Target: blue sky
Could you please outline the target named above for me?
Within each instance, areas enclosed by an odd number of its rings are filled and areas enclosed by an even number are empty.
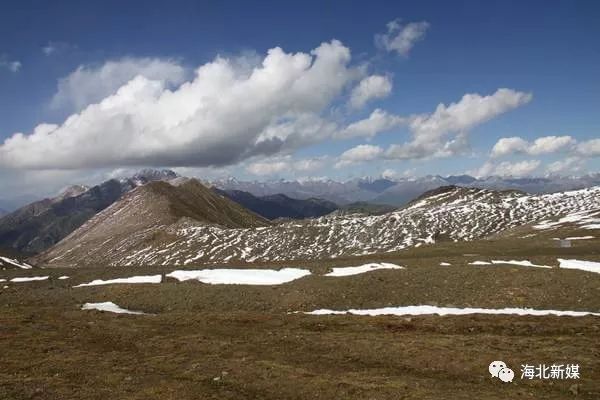
[[[16,195],[33,191],[51,191],[72,181],[96,180],[146,166],[178,168],[182,172],[209,177],[232,175],[248,179],[262,179],[325,176],[341,179],[364,175],[406,176],[431,174],[530,175],[596,173],[600,166],[600,78],[600,3],[593,1],[504,1],[334,2],[308,1],[300,3],[232,1],[206,2],[75,2],[5,1],[0,16],[0,182]],[[260,68],[269,49],[280,47],[284,55],[303,52],[310,64],[295,78],[288,77],[288,65],[278,65],[277,78],[309,80],[309,90],[284,97],[255,82],[236,88],[226,85],[206,94],[203,88],[183,94],[179,87],[195,80],[195,69],[213,62],[218,55],[231,62],[237,83],[247,79],[253,68]],[[139,102],[149,107],[141,111],[132,106],[111,110],[119,119],[85,108],[113,95],[138,75],[148,78],[135,87],[145,95]],[[348,134],[348,125],[368,118],[377,109],[384,113],[387,126],[367,132]],[[320,72],[308,69],[320,57],[310,52],[333,39],[342,43],[322,50],[323,65],[334,53],[339,57]],[[67,116],[86,113],[80,126],[63,127]],[[174,120],[154,132],[152,117],[161,115]],[[179,98],[160,106],[153,103],[168,90]],[[36,135],[32,135],[39,124],[51,124]],[[191,106],[201,115],[180,111]],[[23,137],[1,144],[21,131]],[[232,108],[224,108],[218,91]],[[212,75],[199,86],[218,79]],[[362,81],[367,91],[357,94]],[[149,81],[163,84],[157,90]],[[255,98],[258,109],[250,109]]]

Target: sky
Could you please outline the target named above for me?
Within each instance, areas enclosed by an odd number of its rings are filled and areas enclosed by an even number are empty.
[[[55,2],[7,0],[0,19],[0,198],[52,194],[70,184],[97,182],[148,167],[169,167],[184,175],[213,179],[229,176],[251,180],[330,178],[340,180],[369,175],[394,178],[429,175],[524,176],[579,175],[600,171],[600,3],[596,1],[419,1],[383,2],[309,1],[290,3],[275,1],[151,1]]]

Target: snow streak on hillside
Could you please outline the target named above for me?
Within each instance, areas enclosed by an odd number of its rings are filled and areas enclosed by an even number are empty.
[[[466,241],[478,239],[520,225],[555,219],[574,213],[600,211],[600,187],[538,196],[525,195],[518,192],[501,192],[477,189],[455,188],[440,191],[411,204],[403,209],[379,216],[339,215],[284,223],[272,226],[234,229],[194,221],[188,218],[170,225],[158,224],[155,228],[138,232],[123,239],[104,238],[102,243],[76,243],[57,257],[62,263],[69,262],[81,264],[107,262],[113,265],[192,265],[204,262],[218,263],[232,261],[267,261],[330,258],[349,255],[361,255],[396,251],[441,240]]]

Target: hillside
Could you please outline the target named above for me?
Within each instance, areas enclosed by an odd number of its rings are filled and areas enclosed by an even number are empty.
[[[152,205],[140,206],[136,203],[137,196],[129,196],[101,214],[47,253],[39,260],[50,264],[87,265],[97,263],[106,263],[112,265],[184,265],[192,263],[240,261],[255,262],[328,258],[392,252],[442,241],[468,241],[483,238],[510,228],[576,213],[595,212],[600,209],[600,187],[547,195],[532,196],[512,191],[497,191],[451,187],[423,198],[402,209],[378,216],[334,215],[255,228],[229,227],[223,223],[215,225],[188,218],[173,224],[173,219],[160,223],[144,223],[145,216],[136,217],[129,223],[121,218],[113,223],[106,223],[112,214],[135,213],[136,209],[144,210]],[[124,228],[127,233],[126,237],[119,234]]]
[[[63,265],[102,264],[115,251],[133,257],[137,254],[141,254],[139,250],[148,250],[157,245],[167,244],[176,238],[174,226],[185,223],[197,226],[220,227],[217,229],[250,228],[268,225],[268,221],[226,198],[215,193],[193,178],[175,186],[159,181],[140,186],[126,194],[118,201],[96,215],[56,245],[35,259],[41,261]],[[164,251],[167,259],[172,255]]]
[[[361,202],[357,202],[346,204],[342,206],[336,211],[333,213],[338,215],[351,214],[379,215],[391,212],[397,209],[397,207],[390,205],[377,203],[365,202]]]
[[[0,246],[17,250],[24,253],[33,254],[39,253],[55,244],[79,227],[95,214],[112,204],[125,193],[140,185],[153,181],[174,179],[178,176],[171,171],[143,170],[132,177],[118,180],[112,179],[91,188],[79,185],[71,186],[55,197],[34,202],[0,218]]]
[[[255,196],[250,193],[236,190],[223,190],[215,188],[216,192],[226,197],[248,209],[268,219],[287,218],[298,219],[318,217],[331,213],[339,207],[332,202],[315,198],[303,199],[294,199],[282,194],[278,194],[265,196]]]

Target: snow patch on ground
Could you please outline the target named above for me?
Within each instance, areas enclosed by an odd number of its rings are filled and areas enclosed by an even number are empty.
[[[493,265],[489,262],[483,261],[473,261],[475,262],[470,262],[469,265]]]
[[[508,260],[510,261],[502,260],[491,260],[492,264],[509,264],[514,265],[531,267],[544,268],[552,268],[551,266],[541,265],[534,264],[527,260]]]
[[[582,236],[578,237],[567,237],[563,239],[559,238],[553,238],[553,240],[585,240],[592,239],[595,237],[593,236]]]
[[[30,269],[33,267],[32,266],[28,264],[23,262],[19,262],[18,260],[9,258],[7,257],[0,256],[0,261],[7,263],[22,269]]]
[[[600,273],[600,262],[584,261],[572,259],[562,259],[558,258],[560,268],[569,269],[577,269],[590,272]]]
[[[33,277],[17,277],[10,280],[12,282],[20,282],[39,281],[46,280],[50,277],[48,276],[35,276]]]
[[[311,274],[309,270],[293,268],[285,268],[280,270],[258,269],[216,269],[194,270],[177,270],[165,276],[174,278],[180,281],[195,280],[209,284],[236,284],[259,285],[276,285],[281,284],[295,280]]]
[[[570,213],[556,221],[544,220],[532,227],[535,229],[542,230],[553,229],[565,224],[575,224],[584,229],[600,229],[600,218],[598,218],[599,210],[585,210],[583,211],[578,211]]]
[[[162,279],[162,275],[151,275],[149,276],[135,276],[127,278],[120,278],[108,280],[102,280],[98,279],[88,283],[80,284],[73,287],[95,286],[99,285],[118,284],[127,284],[150,283],[161,283]]]
[[[501,315],[519,315],[523,316],[527,315],[540,316],[550,315],[561,316],[585,316],[587,315],[600,316],[600,313],[584,311],[541,310],[526,308],[507,308],[497,309],[475,308],[459,308],[441,307],[426,305],[418,305],[416,306],[390,307],[371,309],[352,309],[344,311],[337,311],[326,309],[321,309],[304,313],[312,315],[340,315],[347,314],[368,316],[389,315],[431,315],[436,314],[441,316],[450,315],[484,314]]]
[[[133,314],[138,315],[145,314],[144,312],[127,310],[122,308],[114,303],[110,302],[102,302],[98,303],[86,303],[82,306],[82,310],[94,310],[110,312],[116,313],[127,314]]]
[[[332,268],[332,272],[326,274],[325,276],[334,277],[339,277],[355,275],[381,269],[403,269],[405,267],[390,263],[369,263],[360,266],[350,267],[346,267]]]
[[[58,280],[62,280],[69,279],[69,276],[63,276],[65,275],[58,277]]]
[[[440,264],[438,265],[443,266],[451,266],[452,264],[445,262],[440,262]]]

